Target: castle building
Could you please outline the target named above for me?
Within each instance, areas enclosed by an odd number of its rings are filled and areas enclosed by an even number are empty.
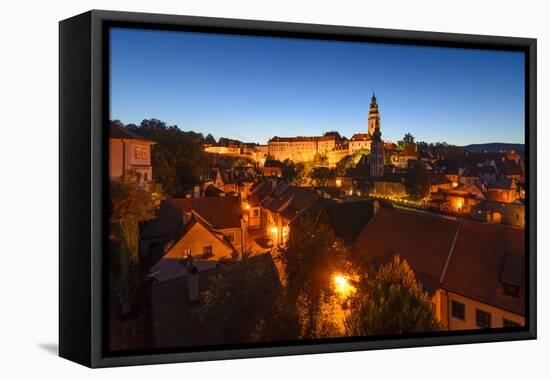
[[[269,140],[267,147],[268,156],[273,160],[283,161],[288,159],[296,163],[312,161],[318,156],[325,157],[326,164],[330,167],[335,167],[338,162],[343,158],[362,150],[370,150],[371,154],[371,169],[373,177],[378,177],[383,175],[384,171],[384,144],[381,139],[380,125],[380,115],[375,94],[373,93],[371,100],[368,121],[368,133],[362,133],[354,134],[349,141],[341,141],[336,139],[334,135],[318,136],[274,137]]]
[[[314,160],[316,155],[326,155],[330,151],[334,149],[336,145],[336,138],[333,136],[318,136],[308,137],[304,136],[292,137],[277,137],[277,136],[268,141],[268,154],[275,160],[283,161],[287,159],[297,162],[301,162]]]

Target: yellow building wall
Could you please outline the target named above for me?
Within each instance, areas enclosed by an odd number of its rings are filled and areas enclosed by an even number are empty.
[[[406,188],[402,183],[396,182],[379,181],[375,181],[374,190],[374,194],[385,195],[400,197],[406,197],[407,195]]]
[[[211,246],[213,255],[212,259],[217,260],[223,257],[231,257],[233,250],[223,242],[213,235],[201,223],[196,223],[168,252],[165,256],[165,258],[180,258],[185,257],[188,251],[190,250],[194,257],[200,257],[203,253],[204,247]]]
[[[111,180],[120,178],[125,171],[133,170],[140,174],[142,180],[146,182],[152,182],[151,151],[151,143],[145,142],[136,142],[132,140],[109,138],[109,176]],[[135,151],[135,147],[145,150],[145,156],[141,155],[136,155]]]
[[[110,179],[117,179],[121,177],[123,172],[123,149],[124,151],[123,144],[123,140],[119,139],[109,139],[109,175]]]
[[[482,310],[491,314],[491,328],[498,328],[503,327],[503,321],[506,319],[517,323],[523,326],[525,324],[525,320],[523,316],[495,307],[486,304],[451,292],[447,292],[440,289],[436,293],[432,299],[432,302],[437,304],[436,314],[444,327],[449,330],[460,330],[479,329],[476,324],[476,309]],[[455,300],[465,305],[465,319],[463,320],[456,318],[451,315],[451,300]]]
[[[349,153],[351,154],[362,149],[366,149],[370,150],[371,148],[371,142],[370,140],[368,141],[349,141]]]

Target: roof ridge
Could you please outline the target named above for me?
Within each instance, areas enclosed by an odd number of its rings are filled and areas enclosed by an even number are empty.
[[[443,283],[446,273],[456,245],[461,229],[462,231],[463,220],[459,219],[458,218],[458,222],[457,229],[454,236],[453,241],[449,250],[449,251],[442,273],[439,282],[441,284]]]

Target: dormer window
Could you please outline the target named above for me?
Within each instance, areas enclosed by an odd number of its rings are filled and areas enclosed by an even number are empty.
[[[515,297],[519,297],[519,287],[511,284],[508,284],[504,283],[503,286],[503,291],[504,295]]]

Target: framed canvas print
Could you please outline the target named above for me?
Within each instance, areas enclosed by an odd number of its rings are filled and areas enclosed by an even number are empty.
[[[536,338],[536,39],[516,38],[101,11],[92,11],[60,22],[60,356],[91,367],[144,364],[529,339]]]

